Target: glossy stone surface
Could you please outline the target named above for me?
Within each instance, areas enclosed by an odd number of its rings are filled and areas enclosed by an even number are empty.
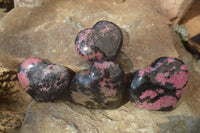
[[[121,101],[123,97],[126,85],[125,82],[125,75],[123,69],[117,64],[111,61],[103,61],[101,62],[95,62],[89,70],[83,70],[77,73],[76,77],[72,80],[71,89],[71,94],[72,98],[76,103],[80,104],[89,108],[118,108],[121,103]]]
[[[141,108],[149,110],[158,110],[167,111],[171,110],[176,107],[178,101],[179,101],[188,81],[188,70],[186,66],[181,60],[175,58],[169,57],[161,57],[154,61],[150,67],[137,71],[134,75],[129,90],[130,99],[133,104],[138,107]]]
[[[72,78],[73,72],[69,69],[63,66],[52,64],[47,61],[37,58],[29,58],[22,62],[22,63],[19,68],[18,73],[18,79],[22,86],[26,91],[29,95],[37,101],[42,102],[51,101],[56,99],[60,97],[63,93],[67,94],[68,89],[70,82]]]
[[[96,23],[92,28],[83,30],[79,32],[76,38],[75,44],[75,48],[80,57],[86,60],[93,61],[99,61],[110,60],[114,60],[121,48],[123,39],[122,31],[120,29],[117,25],[111,22],[107,21],[100,21]]]

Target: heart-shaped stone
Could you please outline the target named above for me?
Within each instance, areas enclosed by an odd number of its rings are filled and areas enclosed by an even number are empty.
[[[77,103],[87,107],[90,108],[104,109],[109,108],[116,108],[120,106],[124,94],[126,82],[125,81],[125,75],[123,69],[117,64],[111,61],[103,61],[99,62],[95,62],[89,70],[83,70],[77,73],[73,80],[72,79],[71,88],[71,95],[73,100]]]
[[[18,79],[22,86],[26,91],[29,95],[37,101],[43,102],[55,100],[61,96],[61,94],[69,94],[69,92],[68,88],[70,84],[71,79],[73,78],[74,72],[71,70],[63,66],[52,64],[51,63],[41,59],[37,58],[29,58],[24,61],[21,64],[18,71]]]
[[[93,28],[83,30],[79,32],[76,38],[75,43],[75,48],[80,57],[86,60],[93,61],[97,61],[114,60],[121,48],[123,40],[123,37],[122,32],[119,27],[115,24],[111,22],[107,21],[98,21],[93,27]]]
[[[161,57],[154,61],[151,66],[145,69],[142,69],[136,72],[133,77],[129,90],[130,101],[137,107],[149,110],[158,110],[167,111],[171,110],[176,107],[178,101],[179,101],[188,81],[188,70],[186,66],[181,60],[175,58],[169,57]]]

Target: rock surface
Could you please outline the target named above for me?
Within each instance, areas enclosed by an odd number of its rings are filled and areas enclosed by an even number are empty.
[[[145,132],[152,133],[157,132],[159,133],[174,132],[178,133],[199,131],[200,123],[200,118],[193,114],[188,106],[183,100],[178,108],[170,112],[154,112],[143,110],[133,107],[131,103],[127,103],[127,104],[115,110],[89,110],[81,106],[71,104],[67,102],[66,103],[62,102],[50,103],[39,103],[32,101],[29,106],[29,107],[23,126],[21,130],[22,133],[55,133],[53,132],[62,133],[66,132],[77,133],[87,132],[98,133],[108,132],[111,133],[130,133],[134,132],[141,133]]]
[[[78,32],[86,28],[92,27],[97,22],[100,20],[107,20],[115,23],[121,28],[124,36],[124,41],[122,46],[122,50],[130,59],[134,64],[135,69],[140,69],[147,66],[156,58],[162,56],[168,56],[177,57],[178,55],[173,45],[180,42],[175,42],[172,38],[171,31],[167,24],[169,24],[169,21],[158,14],[151,8],[145,7],[141,1],[137,0],[124,2],[119,4],[114,1],[98,1],[93,0],[83,1],[79,0],[71,1],[61,0],[59,1],[53,0],[44,6],[31,9],[23,8],[18,8],[14,9],[5,16],[2,22],[1,28],[2,32],[0,34],[0,62],[7,68],[16,70],[19,64],[25,59],[33,56],[45,59],[48,59],[55,63],[61,64],[71,68],[74,70],[86,69],[89,67],[89,63],[84,61],[77,55],[74,47],[75,43],[75,38]],[[151,52],[156,48],[158,52]]]
[[[185,51],[177,53],[175,46],[179,46],[182,51],[181,43],[167,25],[171,23],[166,19],[160,16],[156,11],[144,4],[139,0],[128,0],[122,3],[118,3],[114,0],[110,1],[86,0],[85,1],[77,0],[70,1],[64,0],[53,0],[44,6],[30,9],[26,8],[18,8],[14,9],[5,16],[0,27],[0,62],[6,67],[10,69],[16,70],[21,62],[25,59],[34,56],[50,60],[61,65],[67,66],[76,71],[89,68],[89,63],[81,59],[76,53],[74,47],[76,34],[83,29],[91,27],[100,20],[107,20],[116,23],[122,30],[124,37],[122,51],[116,61],[120,62],[126,73],[134,72],[136,70],[145,68],[151,64],[156,58],[163,56],[179,57],[179,55],[186,55]],[[199,99],[200,90],[198,81],[199,73],[198,64],[191,64],[192,57],[190,57],[184,60],[189,68],[189,72],[195,73],[190,75],[189,85],[186,89],[183,97],[176,108],[170,112],[157,112],[142,110],[135,107],[129,102],[117,109],[113,110],[89,110],[84,107],[64,101],[59,101],[52,103],[39,103],[32,101],[29,106],[25,121],[21,129],[22,133],[33,132],[49,133],[60,132],[150,132],[191,132],[199,131],[200,116]]]
[[[30,8],[40,6],[45,4],[45,2],[46,4],[48,0],[14,0],[14,4],[15,8],[18,7],[29,7]]]
[[[185,27],[189,34],[189,38],[193,37],[198,34],[200,33],[200,8],[199,4],[200,6],[200,2],[199,0],[195,0],[192,6],[188,11],[184,17],[182,23]],[[188,42],[200,52],[200,45],[197,44],[197,43],[190,41]]]
[[[188,10],[191,5],[192,4],[194,0],[144,0],[142,1],[147,3],[145,4],[151,5],[162,15],[166,17],[170,20],[174,20],[174,23],[178,23],[182,18]],[[43,5],[47,3],[47,0],[14,0],[15,6],[16,7],[35,7]],[[128,0],[115,0],[116,3],[122,3]]]
[[[184,17],[182,23],[185,27],[186,29],[189,33],[189,38],[194,36],[198,34],[200,30],[200,9],[199,4],[200,6],[200,1],[198,0],[194,0],[194,3],[193,3],[191,8],[188,11]]]
[[[172,23],[178,23],[183,17],[188,10],[191,6],[194,0],[144,0],[145,3],[149,5],[152,5],[158,12],[159,13],[164,16],[168,18],[170,20],[174,22]]]

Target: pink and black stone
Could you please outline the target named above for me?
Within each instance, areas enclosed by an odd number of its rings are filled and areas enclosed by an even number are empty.
[[[51,63],[41,59],[37,58],[28,58],[21,63],[18,70],[18,79],[22,86],[26,91],[29,95],[37,101],[42,102],[52,101],[57,99],[63,94],[69,94],[69,88],[68,90],[72,77],[73,79],[74,72],[71,70],[63,66],[52,64]]]
[[[79,56],[84,59],[90,61],[106,61],[104,60],[110,61],[115,59],[122,46],[123,38],[122,32],[119,27],[115,24],[111,22],[107,21],[99,21],[91,28],[80,31],[77,36],[75,42],[75,49]]]
[[[125,74],[122,68],[117,64],[111,61],[102,61],[100,62],[95,62],[89,70],[83,70],[79,72],[78,72],[72,81],[71,86],[71,95],[74,102],[82,105],[88,108],[105,109],[112,109],[117,108],[120,106],[124,93],[126,85],[125,80]]]
[[[182,61],[176,58],[168,57],[161,57],[154,61],[151,66],[145,69],[142,69],[136,72],[133,77],[129,90],[129,94],[130,100],[136,107],[142,108],[148,110],[152,110],[169,111],[175,108],[185,88],[188,81],[188,70],[186,66]]]

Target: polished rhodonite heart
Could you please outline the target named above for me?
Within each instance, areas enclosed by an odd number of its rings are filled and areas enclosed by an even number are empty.
[[[100,62],[95,62],[89,70],[83,70],[77,73],[75,77],[72,81],[71,88],[71,94],[72,98],[76,103],[80,104],[89,108],[116,108],[120,106],[124,93],[126,85],[125,82],[125,75],[123,69],[117,64],[111,61],[104,61]]]
[[[58,98],[63,94],[67,94],[68,88],[73,75],[73,72],[69,69],[63,66],[47,63],[48,62],[38,58],[29,58],[22,62],[22,63],[19,68],[18,73],[18,79],[22,86],[26,91],[29,95],[37,101],[45,102],[54,100]]]
[[[176,107],[177,103],[181,97],[181,96],[188,81],[188,70],[186,66],[181,60],[175,58],[167,57],[162,57],[154,61],[151,66],[145,69],[142,69],[136,72],[133,77],[129,91],[130,99],[133,104],[138,107],[141,108],[149,110],[161,110],[166,111],[171,110]]]
[[[79,32],[76,38],[75,43],[75,48],[77,52],[83,59],[91,61],[97,61],[114,60],[121,48],[123,40],[123,37],[122,32],[119,27],[115,24],[111,22],[107,21],[98,21],[93,27],[93,28],[83,30]]]

